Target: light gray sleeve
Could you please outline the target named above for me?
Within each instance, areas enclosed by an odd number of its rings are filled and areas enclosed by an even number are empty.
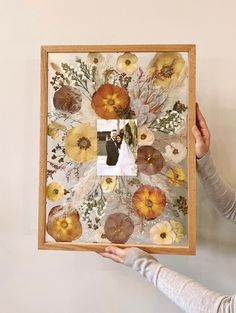
[[[230,187],[220,176],[217,172],[216,167],[213,160],[210,151],[202,158],[197,160],[197,170],[201,179],[205,190],[209,198],[218,211],[223,214],[226,218],[236,222],[236,195],[235,190]]]
[[[144,277],[176,304],[186,313],[236,313],[236,304],[235,296],[224,296],[219,294],[204,287],[191,279],[169,269],[160,264],[153,256],[136,248],[130,248],[124,264],[139,272]]]

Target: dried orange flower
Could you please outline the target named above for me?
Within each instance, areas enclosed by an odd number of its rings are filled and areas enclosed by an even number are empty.
[[[54,206],[50,211],[48,217],[47,230],[48,234],[54,238],[58,243],[58,241],[65,242],[71,242],[71,241],[79,238],[82,234],[82,227],[80,221],[80,217],[79,213],[75,210],[74,210],[70,212],[63,212],[63,206]]]
[[[149,185],[144,185],[139,188],[134,194],[132,200],[133,207],[140,216],[148,220],[154,219],[155,218],[160,215],[161,215],[164,210],[166,203],[166,198],[165,194],[160,188],[151,186]]]
[[[92,107],[99,116],[105,119],[118,119],[119,117],[119,112],[128,111],[129,111],[130,106],[129,105],[129,97],[127,91],[123,88],[108,83],[103,85],[102,85],[93,96],[91,106],[92,104]]]

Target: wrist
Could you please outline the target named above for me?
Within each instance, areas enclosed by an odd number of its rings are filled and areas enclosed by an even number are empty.
[[[199,161],[201,159],[209,153],[209,148],[206,149],[202,151],[197,153],[196,151],[196,157]]]
[[[212,159],[210,150],[207,150],[209,151],[200,158],[197,158],[197,170],[200,171],[206,167],[209,162],[211,163],[213,162]]]

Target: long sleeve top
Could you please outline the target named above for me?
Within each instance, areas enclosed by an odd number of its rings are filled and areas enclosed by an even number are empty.
[[[189,278],[174,271],[161,264],[151,255],[137,248],[130,248],[124,263],[126,265],[137,271],[174,302],[186,313],[236,313],[236,295],[230,296],[222,295],[216,292],[210,290]],[[225,217],[235,222],[236,222],[236,196],[235,192],[218,174],[210,153],[209,153],[197,161],[197,169],[209,198],[215,206],[217,210],[221,212]]]

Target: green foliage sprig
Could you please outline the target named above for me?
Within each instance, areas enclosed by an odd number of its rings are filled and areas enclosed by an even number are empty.
[[[131,82],[132,78],[124,73],[120,73],[113,68],[110,68],[106,70],[103,75],[104,75],[105,84],[106,83],[107,83],[111,80],[113,85],[117,85],[123,88],[127,89],[130,82]]]
[[[64,74],[59,72],[55,72],[55,76],[53,76],[50,82],[50,83],[53,87],[55,91],[59,89],[64,85],[70,85],[70,81],[67,77],[66,78]]]
[[[63,69],[70,80],[71,81],[75,84],[74,85],[83,89],[88,93],[89,93],[87,79],[80,73],[68,64],[66,63],[61,63],[61,65],[62,69]]]
[[[86,222],[89,229],[92,229],[92,227],[95,231],[100,225],[100,220],[104,212],[105,207],[107,203],[107,201],[103,194],[103,193],[100,186],[92,193],[91,193],[87,199],[79,209],[81,213],[81,216],[82,220]],[[94,212],[96,216],[94,219],[94,221],[92,221],[92,215]]]

